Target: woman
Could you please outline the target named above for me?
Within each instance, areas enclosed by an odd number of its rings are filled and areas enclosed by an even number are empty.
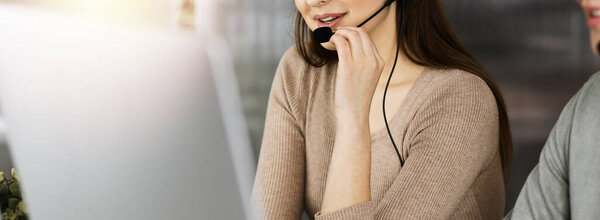
[[[264,135],[253,194],[260,219],[299,219],[304,210],[314,219],[501,219],[504,207],[504,187],[512,149],[507,117],[502,97],[496,85],[480,64],[469,55],[454,35],[446,18],[439,0],[397,0],[359,29],[355,27],[385,4],[384,0],[294,0],[298,11],[296,34],[296,46],[285,53],[276,72],[269,101]],[[309,32],[323,26],[331,27],[335,32],[328,43],[317,44]],[[393,74],[387,90],[388,134],[381,106],[390,74],[393,69]],[[399,55],[396,60],[397,39],[403,31]],[[398,154],[391,140],[390,133],[397,146]]]

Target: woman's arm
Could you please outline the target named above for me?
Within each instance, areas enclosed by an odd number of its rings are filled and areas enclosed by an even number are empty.
[[[337,120],[335,142],[330,165],[329,167],[321,212],[325,213],[358,203],[371,200],[370,183],[371,157],[370,128],[369,130],[368,118],[360,117],[351,117],[347,116],[344,120]]]
[[[331,42],[335,45],[339,58],[336,76],[336,84],[334,97],[336,124],[336,135],[334,147],[328,173],[321,212],[325,213],[358,203],[371,200],[370,187],[371,153],[371,144],[369,122],[369,115],[372,97],[383,68],[384,62],[366,31],[359,28],[339,28],[331,38]]]
[[[326,219],[446,219],[450,217],[476,178],[492,159],[498,149],[498,136],[499,128],[497,105],[491,91],[483,81],[474,75],[464,73],[452,77],[443,87],[432,92],[430,100],[423,104],[412,122],[415,131],[411,138],[412,142],[406,162],[390,188],[376,206],[370,201],[358,203],[335,211],[318,213],[314,216],[319,220]],[[346,181],[352,181],[354,177],[348,176]]]
[[[256,209],[259,219],[273,219],[278,220],[282,219],[299,220],[304,209],[303,203],[304,199],[305,167],[305,146],[304,137],[296,118],[294,109],[291,103],[296,103],[290,99],[284,83],[291,82],[285,79],[286,72],[296,73],[296,66],[286,62],[294,51],[294,49],[289,49],[282,59],[274,78],[268,103],[264,133],[252,196],[252,202]]]

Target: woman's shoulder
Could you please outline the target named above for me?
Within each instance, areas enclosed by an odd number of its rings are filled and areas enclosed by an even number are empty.
[[[314,68],[311,67],[299,51],[295,45],[287,49],[283,54],[279,62],[278,69],[279,70],[285,71],[285,73],[297,75],[303,73],[314,71]]]
[[[284,94],[292,110],[298,115],[302,115],[308,104],[309,98],[316,88],[315,83],[319,82],[321,78],[330,77],[326,74],[320,74],[324,72],[323,68],[313,67],[306,62],[295,46],[292,46],[284,52],[279,62],[273,81],[273,86],[272,92]]]
[[[276,77],[281,77],[284,81],[289,82],[296,82],[300,80],[303,76],[302,75],[309,71],[309,68],[301,55],[296,48],[296,46],[292,46],[285,51],[279,62],[276,73]]]
[[[283,55],[280,60],[280,66],[281,64],[292,65],[303,65],[305,62],[302,56],[297,49],[297,47],[295,45],[290,47],[283,53]]]
[[[294,45],[286,50],[280,60],[275,73],[274,81],[282,81],[283,85],[286,89],[291,89],[295,90],[297,88],[304,77],[304,75],[308,68],[305,64],[302,57],[297,50]]]
[[[431,74],[433,74],[433,79],[435,86],[439,93],[447,95],[454,95],[452,96],[470,94],[481,97],[493,97],[492,91],[488,84],[479,76],[473,73],[458,69],[434,69]]]
[[[447,90],[463,90],[468,89],[491,90],[485,81],[479,76],[474,73],[468,72],[464,70],[456,69],[434,69],[432,72],[437,75],[437,83],[440,84],[441,88]]]
[[[428,79],[429,79],[427,96],[429,96],[428,100],[434,104],[439,105],[459,103],[465,107],[469,106],[474,107],[492,107],[496,108],[497,104],[494,94],[488,84],[479,76],[473,73],[458,69],[430,69]]]
[[[299,52],[296,46],[292,46],[285,51],[279,62],[277,69],[275,78],[280,78],[283,80],[286,87],[296,92],[312,92],[311,89],[316,81],[329,82],[332,74],[327,74],[332,70],[331,65],[327,65],[320,67],[311,66]]]

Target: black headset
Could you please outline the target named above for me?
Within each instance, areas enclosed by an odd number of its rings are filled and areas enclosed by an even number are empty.
[[[401,167],[404,165],[404,160],[401,155],[392,136],[388,123],[385,108],[386,97],[388,88],[396,65],[404,31],[405,23],[405,14],[406,0],[398,0],[402,2],[402,14],[400,32],[398,38],[396,54],[393,66],[390,74],[384,91],[383,102],[383,115],[387,131],[393,146],[395,150],[400,161]],[[313,39],[319,43],[323,43],[328,42],[334,33],[330,27],[320,27],[313,31]],[[360,27],[369,21],[381,12],[385,8],[391,5],[395,0],[387,0],[383,6],[377,11],[372,15],[356,27]]]

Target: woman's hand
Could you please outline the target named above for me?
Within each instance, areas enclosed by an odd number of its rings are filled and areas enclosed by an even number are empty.
[[[337,119],[344,118],[344,122],[348,119],[363,120],[369,120],[369,114],[372,98],[384,66],[384,62],[367,32],[360,28],[352,27],[340,27],[335,33],[330,40],[334,45],[338,53],[339,61],[337,69],[335,95],[334,93],[335,105],[335,111]]]
[[[384,65],[383,61],[369,36],[364,30],[357,28],[339,28],[330,40],[336,48],[339,58],[334,95],[335,103],[335,112],[337,120],[335,141],[328,172],[321,213],[327,213],[362,202],[371,200],[370,180],[371,160],[371,142],[369,124],[369,116],[372,99]]]

